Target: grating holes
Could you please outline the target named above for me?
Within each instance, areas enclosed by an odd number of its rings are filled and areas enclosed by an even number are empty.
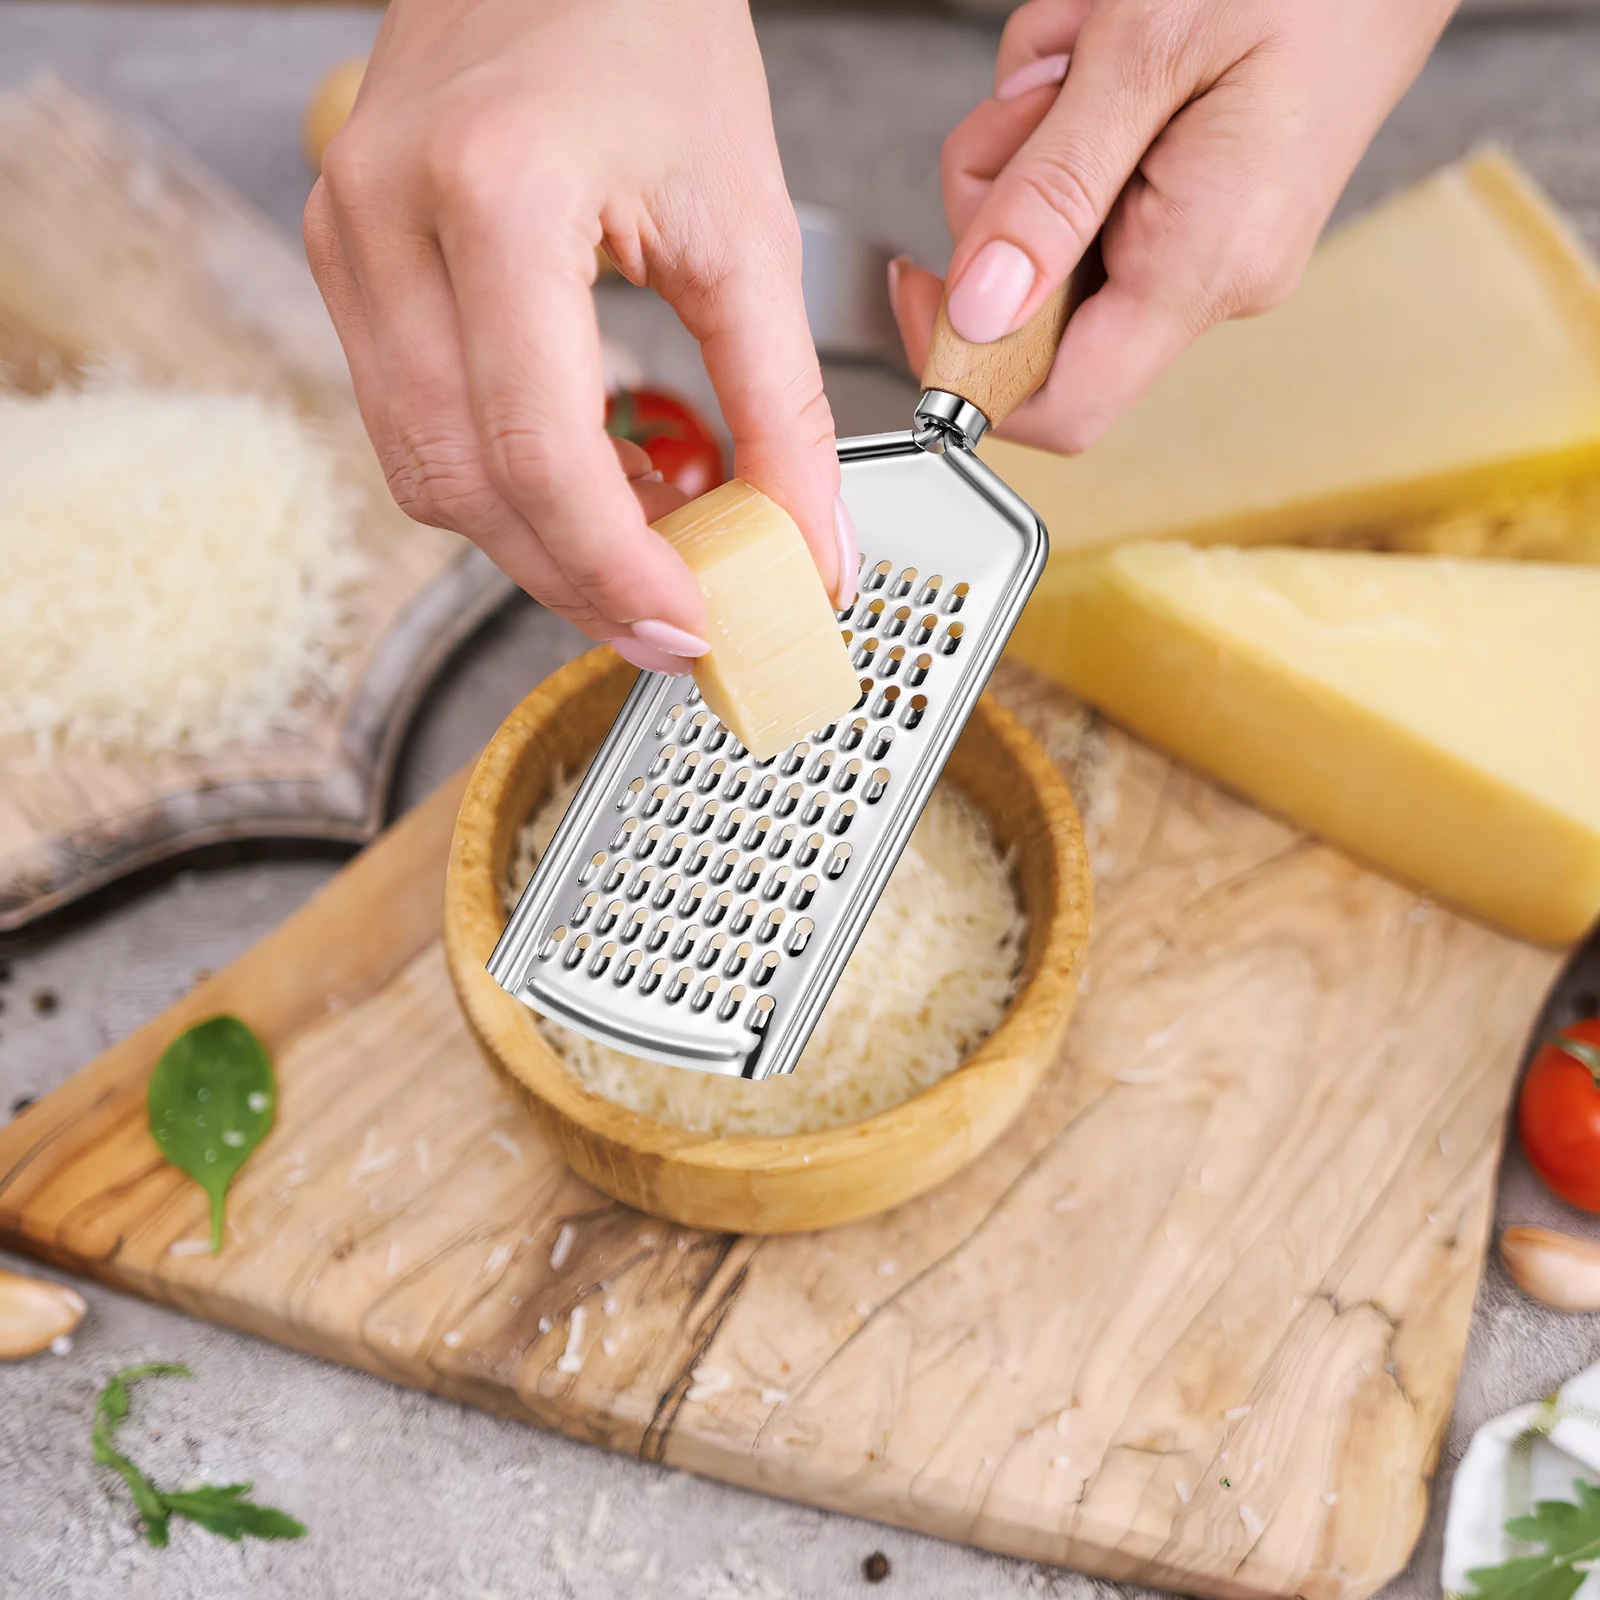
[[[566,926],[562,925],[553,930],[546,939],[540,949],[539,954],[540,959],[549,959],[557,950],[570,931]]]
[[[728,754],[730,758],[736,760],[741,759],[749,754],[747,748],[735,738],[728,747]]]
[[[724,965],[723,972],[730,977],[737,976],[745,967],[753,953],[754,947],[750,942],[746,941],[739,944],[728,957]]]
[[[724,853],[710,870],[709,877],[713,883],[720,884],[726,881],[731,874],[734,866],[738,859],[738,851],[730,849]]]
[[[839,739],[840,748],[844,751],[853,750],[861,741],[870,725],[865,718],[857,718],[846,727]]]
[[[665,737],[679,718],[683,715],[684,707],[680,705],[673,705],[665,712],[656,725],[655,732],[657,737]]]
[[[768,877],[761,891],[763,898],[773,900],[779,898],[793,874],[793,869],[788,866],[782,866],[775,869]]]
[[[948,656],[954,654],[959,646],[964,633],[964,625],[957,622],[949,625],[939,643],[938,647],[941,653]]]
[[[759,856],[747,860],[734,884],[736,891],[747,892],[755,888],[765,868],[765,863]]]
[[[690,831],[697,835],[704,834],[711,826],[714,820],[721,810],[721,803],[715,800],[711,800],[704,803],[690,825]]]
[[[584,933],[571,942],[564,952],[562,959],[563,966],[569,970],[579,965],[588,949],[593,945],[593,937]]]
[[[801,769],[810,751],[810,744],[804,741],[794,745],[783,755],[779,770],[786,776],[792,776]]]
[[[869,629],[877,628],[886,609],[883,599],[874,599],[865,604],[858,620],[858,626]]]
[[[680,736],[687,742],[697,739],[702,733],[711,719],[708,712],[701,710],[692,717]],[[700,700],[698,689],[691,689],[686,697],[692,705]]]
[[[599,948],[588,967],[589,977],[596,978],[603,976],[618,951],[618,945],[614,942],[609,941]]]
[[[832,739],[837,727],[837,723],[831,723],[815,734],[815,738],[820,742],[826,742]]]
[[[918,694],[911,697],[900,719],[901,726],[908,730],[915,729],[920,723],[925,713],[928,703],[927,696]]]
[[[764,774],[760,782],[750,796],[749,803],[752,809],[760,809],[766,806],[777,788],[777,778],[769,772]]]
[[[818,791],[806,803],[801,813],[801,821],[808,826],[817,822],[823,814],[826,806],[827,797],[824,792]]]
[[[881,676],[890,677],[896,674],[907,653],[903,647],[897,646],[889,651],[881,670]]]
[[[894,736],[893,727],[881,726],[875,733],[867,749],[868,759],[881,760],[888,752]]]
[[[813,782],[821,782],[826,780],[835,760],[835,753],[830,749],[822,749],[812,763],[807,775],[808,779]]]
[[[844,765],[835,778],[834,786],[837,792],[842,793],[848,792],[854,785],[862,770],[862,762],[858,759],[854,759]]]
[[[776,1003],[771,995],[762,995],[757,998],[751,1012],[747,1025],[751,1031],[759,1034],[764,1032],[770,1021]]]
[[[746,997],[746,989],[741,985],[733,988],[723,999],[718,1009],[718,1018],[725,1022],[733,1020],[740,1006]]]
[[[943,608],[947,613],[952,614],[961,610],[970,592],[970,586],[963,582],[955,585],[948,594]]]
[[[603,888],[608,892],[615,891],[631,871],[633,866],[632,860],[625,856],[616,858],[604,879]]]
[[[602,934],[610,932],[623,912],[624,906],[622,900],[613,900],[607,906],[596,924],[596,932]]]
[[[647,818],[654,817],[661,809],[671,792],[667,785],[657,785],[644,800],[640,813]]]
[[[662,949],[676,924],[676,919],[669,915],[659,917],[645,942],[647,948],[652,951]]]
[[[763,955],[752,976],[752,981],[758,988],[768,985],[781,963],[781,958],[778,952],[770,950]]]
[[[857,650],[853,657],[854,667],[859,671],[868,670],[872,665],[874,655],[879,645],[879,639],[869,636]]]
[[[730,924],[730,931],[735,934],[742,934],[750,927],[759,908],[758,901],[751,899],[744,902],[734,914]]]
[[[728,741],[730,735],[726,727],[718,723],[706,736],[703,748],[709,752],[719,751]]]
[[[753,770],[748,767],[741,767],[726,782],[722,791],[724,797],[730,800],[739,798],[748,786],[753,776]]]
[[[910,686],[920,685],[926,678],[932,663],[932,657],[925,653],[916,657],[912,665],[908,670],[906,676],[906,683]]]
[[[620,936],[625,943],[630,943],[639,936],[648,919],[649,913],[645,907],[637,907],[624,925]]]
[[[684,833],[677,833],[668,843],[662,852],[661,863],[665,868],[675,865],[681,857],[688,844],[688,835]]]
[[[673,783],[680,786],[689,784],[703,758],[701,751],[690,751],[683,756],[672,776]]]
[[[580,902],[573,910],[571,920],[573,926],[580,927],[587,921],[598,903],[598,895],[591,891]]]
[[[847,800],[836,808],[828,823],[828,830],[835,835],[841,835],[847,831],[857,811],[856,802]]]
[[[825,842],[821,833],[812,833],[805,841],[796,852],[796,865],[802,868],[808,866],[815,860]]]
[[[889,590],[891,597],[898,598],[909,594],[918,574],[916,568],[908,567],[902,571]]]
[[[609,859],[606,852],[602,851],[595,853],[580,871],[578,877],[579,883],[586,883],[592,881]]]
[[[730,892],[722,891],[705,910],[704,920],[708,926],[716,926],[727,914],[733,898]]]
[[[676,745],[670,744],[664,746],[653,760],[645,775],[649,778],[659,777],[677,756],[678,750]]]
[[[629,818],[622,825],[611,841],[611,849],[615,851],[626,849],[632,836],[639,826],[637,819]]]
[[[892,617],[885,622],[884,627],[885,636],[891,638],[897,638],[905,632],[912,616],[912,609],[908,606],[901,606],[894,612]]]
[[[666,987],[664,997],[668,1003],[676,1003],[686,991],[693,976],[692,969],[686,967],[680,969],[670,977]]]
[[[717,830],[717,840],[721,843],[728,843],[734,838],[749,815],[743,807],[735,808],[726,815]]]
[[[667,825],[674,826],[680,824],[688,813],[691,802],[691,796],[686,792],[680,792],[674,796],[667,810],[664,820]]]
[[[858,699],[852,708],[853,711],[858,711],[865,705],[874,685],[871,677],[864,677],[859,681],[860,693]]]
[[[635,873],[624,891],[629,899],[636,900],[642,899],[660,874],[655,866],[645,866]]]
[[[729,941],[727,934],[717,933],[704,943],[697,958],[697,964],[703,969],[713,966],[720,958]]]
[[[631,981],[643,961],[643,954],[638,950],[632,950],[618,966],[612,981],[619,987],[624,987]]]
[[[921,618],[911,634],[911,642],[913,646],[920,646],[927,643],[938,625],[937,615],[929,614]]]
[[[692,925],[685,925],[674,944],[671,953],[673,960],[683,961],[691,954],[701,930]]]
[[[744,848],[750,850],[760,850],[764,847],[767,836],[772,827],[771,818],[759,817],[748,829],[742,842]]]
[[[697,915],[702,904],[709,892],[707,886],[701,883],[691,885],[684,895],[677,908],[679,915],[686,917]]]
[[[656,960],[640,978],[639,991],[640,995],[647,995],[653,992],[659,987],[668,968],[668,963],[664,960]]]
[[[881,767],[873,771],[863,792],[863,800],[869,804],[875,804],[882,796],[886,790],[890,776],[888,769]]]
[[[651,827],[645,834],[636,852],[637,856],[642,859],[651,855],[665,835],[665,830],[659,823]]]
[[[632,780],[617,801],[617,809],[625,811],[633,805],[643,791],[645,784],[643,777]]]
[[[727,762],[720,758],[712,761],[699,777],[697,787],[702,793],[708,793],[720,783],[727,769]]]
[[[776,936],[785,919],[785,912],[780,907],[773,907],[767,913],[755,934],[756,940],[761,943],[768,943]]]
[[[720,980],[713,975],[705,978],[690,1003],[692,1010],[698,1013],[707,1009],[720,986]]]
[[[919,593],[917,603],[923,605],[930,605],[935,603],[939,591],[944,581],[942,575],[935,574],[930,576]]]
[[[899,685],[889,685],[878,698],[872,709],[872,714],[879,718],[887,717],[893,714],[897,702],[902,694]]]
[[[787,952],[794,957],[803,953],[814,930],[814,923],[808,918],[800,918],[796,922],[785,945]]]
[[[835,845],[824,870],[826,875],[831,881],[841,876],[849,862],[852,852],[850,844],[841,842]]]
[[[868,575],[862,587],[868,590],[875,591],[883,587],[893,570],[892,563],[886,560],[877,563]]]
[[[697,845],[685,864],[685,872],[692,876],[702,871],[711,853],[713,847],[709,840],[701,840]]]
[[[797,910],[804,910],[809,906],[821,882],[814,874],[808,874],[799,884],[790,898],[790,905]]]

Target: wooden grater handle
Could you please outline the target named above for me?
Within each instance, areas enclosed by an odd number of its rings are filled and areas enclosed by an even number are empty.
[[[1042,385],[1049,373],[1068,320],[1077,307],[1105,280],[1097,240],[1071,275],[1022,327],[989,344],[971,344],[961,338],[950,325],[945,302],[941,303],[921,379],[923,389],[943,391],[966,400],[983,414],[991,427],[998,425]]]

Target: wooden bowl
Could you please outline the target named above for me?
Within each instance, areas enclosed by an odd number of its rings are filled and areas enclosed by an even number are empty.
[[[607,730],[635,677],[634,669],[604,646],[568,664],[532,692],[506,720],[478,762],[459,812],[448,869],[444,928],[448,967],[467,1020],[489,1061],[518,1085],[533,1113],[575,1172],[618,1201],[681,1224],[721,1231],[772,1233],[820,1229],[879,1213],[936,1185],[986,1148],[1014,1119],[1056,1053],[1073,1006],[1088,936],[1091,884],[1079,818],[1066,786],[1040,747],[1012,716],[985,695],[957,746],[946,773],[987,815],[1002,847],[1016,850],[1016,879],[1030,921],[1020,990],[997,1030],[954,1072],[906,1102],[857,1123],[818,1132],[771,1137],[709,1135],[642,1116],[583,1089],[539,1033],[533,1013],[497,985],[484,968],[506,920],[502,891],[517,831],[549,792],[555,770],[581,770]]]

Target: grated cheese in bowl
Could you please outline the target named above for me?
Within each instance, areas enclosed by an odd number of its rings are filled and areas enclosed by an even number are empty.
[[[1016,988],[1027,927],[1006,864],[983,813],[950,784],[941,781],[915,830],[792,1076],[752,1082],[640,1060],[584,1038],[542,1016],[537,1023],[544,1038],[585,1088],[634,1112],[698,1132],[762,1136],[808,1133],[856,1122],[909,1100],[954,1070],[1000,1022]],[[557,781],[552,793],[519,834],[506,895],[508,911],[523,890],[578,786],[575,778]]]
[[[227,743],[302,728],[317,697],[336,694],[342,675],[340,655],[352,629],[349,593],[366,568],[354,536],[362,492],[341,480],[335,454],[285,405],[254,394],[196,394],[143,389],[110,380],[84,389],[59,387],[41,396],[0,394],[0,735],[29,734],[41,745],[56,741],[200,754]]]

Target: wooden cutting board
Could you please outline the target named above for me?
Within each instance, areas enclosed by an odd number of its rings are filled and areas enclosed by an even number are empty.
[[[1445,913],[1177,768],[1020,669],[1003,668],[998,690],[1058,760],[1084,810],[1099,883],[1089,978],[1066,1047],[1025,1117],[985,1156],[933,1194],[873,1221],[825,1233],[764,1239],[694,1233],[615,1206],[568,1175],[472,1045],[454,1005],[439,944],[441,875],[463,775],[446,784],[257,948],[0,1131],[0,1243],[278,1341],[607,1446],[771,1492],[1026,1557],[1204,1595],[1364,1596],[1401,1567],[1419,1530],[1486,1245],[1503,1111],[1522,1043],[1558,959]],[[226,1008],[245,1016],[269,1041],[281,1079],[280,1125],[235,1184],[221,1257],[192,1253],[206,1230],[201,1192],[160,1162],[145,1127],[143,1088],[156,1054],[188,1022]]]
[[[295,835],[365,841],[380,827],[395,755],[412,706],[447,654],[513,591],[508,580],[455,536],[412,523],[394,506],[360,422],[340,346],[298,246],[180,153],[54,82],[0,98],[0,387],[34,393],[107,365],[153,386],[204,392],[256,391],[286,401],[332,441],[344,478],[365,496],[357,542],[369,557],[368,574],[351,598],[355,618],[342,693],[314,704],[305,731],[192,757],[60,745],[41,755],[28,736],[0,739],[0,931],[9,930],[127,871],[194,846],[242,836]]]

